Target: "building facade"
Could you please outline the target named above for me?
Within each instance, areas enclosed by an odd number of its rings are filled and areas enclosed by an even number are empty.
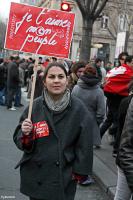
[[[20,0],[20,3],[31,5],[35,5],[40,1],[38,0]]]
[[[133,17],[132,13],[133,11],[133,1],[131,0],[124,0],[126,1],[120,0],[110,0],[106,5],[106,6],[102,13],[102,17],[96,21],[95,22],[93,28],[93,32],[92,43],[94,47],[96,43],[101,44],[102,44],[102,48],[92,48],[92,52],[91,56],[92,58],[96,56],[100,57],[106,61],[110,60],[112,63],[117,56],[118,52],[116,56],[116,45],[119,34],[120,33],[124,33],[128,36],[125,39],[125,45],[121,46],[121,49],[118,51],[126,51],[130,54],[133,55],[133,25],[132,27]],[[121,39],[121,44],[118,45],[122,45],[122,41]]]

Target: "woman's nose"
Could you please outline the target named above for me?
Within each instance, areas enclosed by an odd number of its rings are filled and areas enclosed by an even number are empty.
[[[59,78],[57,77],[55,77],[54,81],[57,82],[59,81]]]

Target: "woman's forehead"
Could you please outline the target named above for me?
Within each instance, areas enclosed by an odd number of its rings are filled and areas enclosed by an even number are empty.
[[[64,70],[58,66],[53,66],[48,70],[48,74],[65,74]]]

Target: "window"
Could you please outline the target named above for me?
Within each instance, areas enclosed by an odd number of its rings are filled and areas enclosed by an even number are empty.
[[[103,29],[107,29],[108,27],[109,21],[109,17],[107,15],[103,15],[101,19],[101,28]]]
[[[119,17],[119,31],[125,31],[126,25],[126,18],[124,14],[121,14]]]

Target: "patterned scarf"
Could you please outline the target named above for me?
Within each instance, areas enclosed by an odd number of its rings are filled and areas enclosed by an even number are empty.
[[[55,112],[58,112],[59,113],[66,109],[66,108],[68,105],[70,101],[70,90],[68,89],[66,89],[63,95],[59,100],[56,101],[55,102],[49,94],[47,89],[45,87],[44,92],[44,98],[47,105],[49,109]]]

